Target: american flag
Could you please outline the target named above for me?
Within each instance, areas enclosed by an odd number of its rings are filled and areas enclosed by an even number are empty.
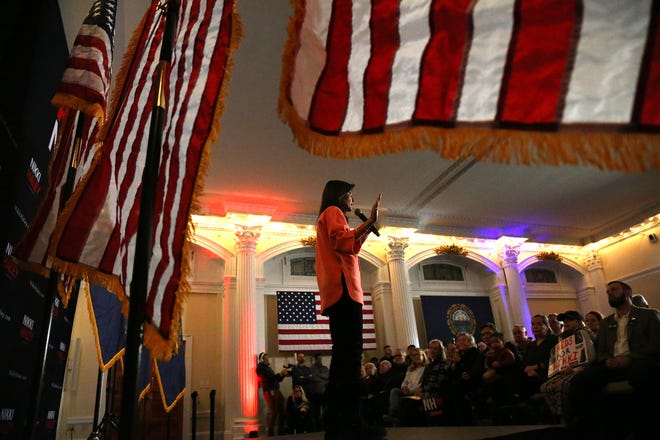
[[[629,2],[568,0],[421,0],[417,1],[303,0],[296,2],[285,53],[279,109],[281,117],[290,125],[300,146],[315,154],[343,158],[364,157],[410,149],[434,149],[450,160],[472,155],[479,159],[547,164],[584,163],[611,169],[642,170],[660,167],[660,157],[657,153],[657,132],[660,120],[660,4],[652,0]]]
[[[67,68],[65,71],[54,102],[57,105],[75,108],[97,118],[102,125],[107,103],[107,98],[110,87],[116,12],[116,0],[96,0],[91,7],[89,12],[80,29],[73,46]]]
[[[177,341],[177,334],[184,298],[189,289],[186,279],[189,269],[189,219],[195,196],[201,191],[201,182],[210,156],[209,147],[217,135],[229,58],[237,42],[234,17],[235,0],[180,0],[178,18],[174,37],[173,56],[165,83],[165,99],[168,104],[165,114],[156,192],[152,255],[148,275],[144,342],[155,359],[169,359]],[[58,221],[49,250],[55,268],[61,272],[86,279],[113,292],[128,306],[141,194],[141,181],[149,135],[149,130],[164,24],[158,1],[153,1],[135,32],[131,46],[125,56],[104,129],[100,136],[103,142],[91,170],[74,193],[69,204]]]
[[[330,351],[332,347],[328,318],[320,314],[320,295],[316,292],[277,291],[278,330],[278,349],[282,352],[317,351]],[[368,350],[376,348],[376,343],[373,307],[370,293],[364,292],[363,319],[363,349]]]
[[[53,152],[49,167],[49,186],[37,213],[28,230],[14,252],[14,256],[20,260],[24,266],[36,272],[45,273],[48,265],[47,251],[57,219],[66,202],[64,187],[73,155],[76,154],[74,184],[78,183],[90,169],[95,151],[95,139],[98,128],[104,121],[110,85],[116,12],[116,0],[95,0],[78,33],[60,84],[51,103],[60,107],[58,115],[56,147]],[[78,111],[88,116],[85,120],[78,151],[74,153],[75,132],[78,119],[83,117]]]

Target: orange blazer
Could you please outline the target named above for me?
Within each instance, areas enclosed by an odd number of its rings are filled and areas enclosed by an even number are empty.
[[[343,212],[337,206],[329,206],[319,217],[316,230],[317,237],[316,246],[316,273],[321,303],[321,313],[340,299],[342,294],[341,274],[344,275],[350,296],[356,302],[363,304],[363,294],[359,267],[358,254],[370,231],[362,224],[357,228],[351,230]]]

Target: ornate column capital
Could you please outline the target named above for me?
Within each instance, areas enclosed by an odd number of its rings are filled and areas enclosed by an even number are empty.
[[[587,268],[589,271],[593,271],[598,270],[603,268],[602,263],[602,262],[599,256],[596,252],[592,251],[584,258],[584,263]]]
[[[406,237],[402,237],[388,236],[388,245],[387,255],[388,261],[399,260],[404,260],[405,256],[405,250],[408,246],[410,240]]]
[[[520,248],[520,244],[503,244],[498,250],[498,255],[500,259],[504,265],[513,265],[518,263],[518,257],[521,251]]]
[[[256,251],[256,249],[261,230],[261,226],[252,226],[236,224],[235,227],[236,245],[237,251],[242,252],[252,252]]]

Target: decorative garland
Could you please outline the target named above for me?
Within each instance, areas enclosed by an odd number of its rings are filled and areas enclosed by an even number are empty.
[[[316,244],[316,237],[314,236],[310,236],[300,239],[301,244],[304,246],[315,246]]]
[[[550,260],[560,262],[562,261],[562,257],[558,254],[554,252],[548,252],[542,251],[544,252],[539,252],[536,256],[538,260]]]
[[[464,256],[468,254],[468,251],[463,247],[454,244],[450,245],[445,245],[434,248],[435,254],[445,254],[460,255]]]

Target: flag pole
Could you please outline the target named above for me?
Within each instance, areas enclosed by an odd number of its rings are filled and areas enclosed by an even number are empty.
[[[44,392],[46,377],[46,366],[50,341],[50,335],[53,323],[53,310],[58,293],[57,285],[60,273],[51,268],[49,278],[48,289],[45,298],[41,330],[39,341],[39,353],[40,357],[36,365],[33,377],[34,381],[32,387],[31,399],[28,405],[25,422],[26,431],[23,438],[30,439],[37,438],[41,429],[39,417],[41,402]],[[62,198],[65,202],[71,196],[75,183],[75,177],[78,164],[79,151],[81,146],[86,116],[83,112],[78,112],[78,118],[74,140],[73,152],[67,172],[67,177],[62,189]],[[78,290],[78,282],[73,288]]]
[[[139,364],[144,332],[145,306],[147,294],[150,259],[152,254],[153,228],[155,198],[163,130],[167,106],[165,90],[165,82],[169,73],[174,35],[178,18],[178,2],[174,0],[166,0],[166,17],[158,69],[157,88],[154,95],[154,104],[151,117],[146,159],[142,177],[142,184],[135,252],[133,274],[131,282],[129,314],[127,324],[127,335],[122,393],[119,438],[129,440],[135,439],[137,435],[138,383]]]

